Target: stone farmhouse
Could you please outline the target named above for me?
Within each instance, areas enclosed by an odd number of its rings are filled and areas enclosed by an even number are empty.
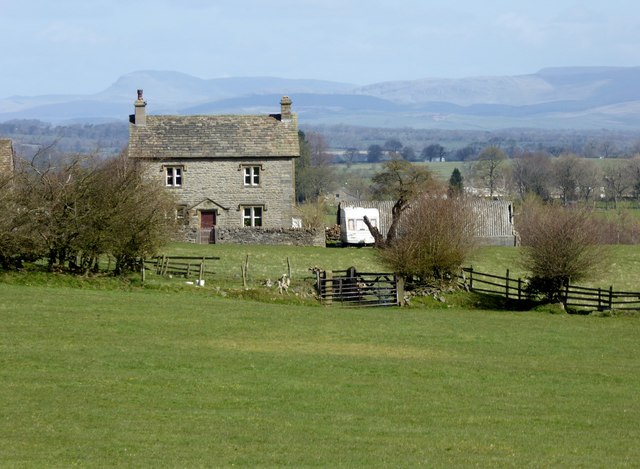
[[[294,161],[300,154],[298,138],[297,116],[291,112],[291,100],[286,96],[281,99],[280,114],[262,115],[147,115],[142,90],[138,90],[138,97],[134,104],[134,114],[130,116],[130,129],[128,157],[143,164],[150,177],[157,178],[178,200],[177,217],[184,222],[185,240],[195,242],[237,242],[228,239],[234,231],[254,232],[285,231],[292,227],[295,201]]]

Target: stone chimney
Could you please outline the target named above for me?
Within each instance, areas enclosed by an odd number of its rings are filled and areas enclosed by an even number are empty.
[[[283,96],[280,103],[281,105],[281,120],[284,121],[289,121],[292,119],[292,115],[291,110],[292,103],[291,99],[287,96]]]
[[[143,98],[143,90],[138,88],[137,93],[137,99],[134,103],[134,107],[135,111],[133,118],[133,124],[142,126],[146,125],[146,113],[145,108],[147,103]]]
[[[0,180],[4,177],[9,177],[13,174],[14,168],[14,153],[12,144],[12,140],[8,139],[0,139]]]

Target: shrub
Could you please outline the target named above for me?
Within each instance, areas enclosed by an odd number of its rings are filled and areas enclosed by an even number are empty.
[[[517,225],[522,245],[522,264],[530,273],[530,291],[542,294],[550,301],[557,301],[561,296],[562,288],[567,284],[587,278],[596,272],[606,258],[606,248],[598,243],[598,230],[591,213],[585,209],[577,208],[566,208],[556,205],[544,204],[536,199],[527,199],[523,205]]]
[[[464,198],[447,198],[431,196],[424,196],[413,202],[402,218],[398,235],[392,244],[378,251],[383,263],[401,275],[410,278],[414,277],[423,282],[447,282],[456,278],[461,266],[474,248],[473,225],[474,216],[470,206]]]

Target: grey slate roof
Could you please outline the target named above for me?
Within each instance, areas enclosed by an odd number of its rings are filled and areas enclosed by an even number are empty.
[[[131,124],[129,147],[129,156],[137,158],[172,159],[183,158],[298,157],[300,153],[298,139],[297,123],[295,115],[289,120],[281,120],[279,115],[205,115],[199,116],[147,115],[145,125]]]

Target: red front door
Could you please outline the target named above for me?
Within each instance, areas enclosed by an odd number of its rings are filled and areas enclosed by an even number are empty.
[[[216,211],[200,211],[201,224],[201,228],[200,243],[214,243],[215,238]]]

